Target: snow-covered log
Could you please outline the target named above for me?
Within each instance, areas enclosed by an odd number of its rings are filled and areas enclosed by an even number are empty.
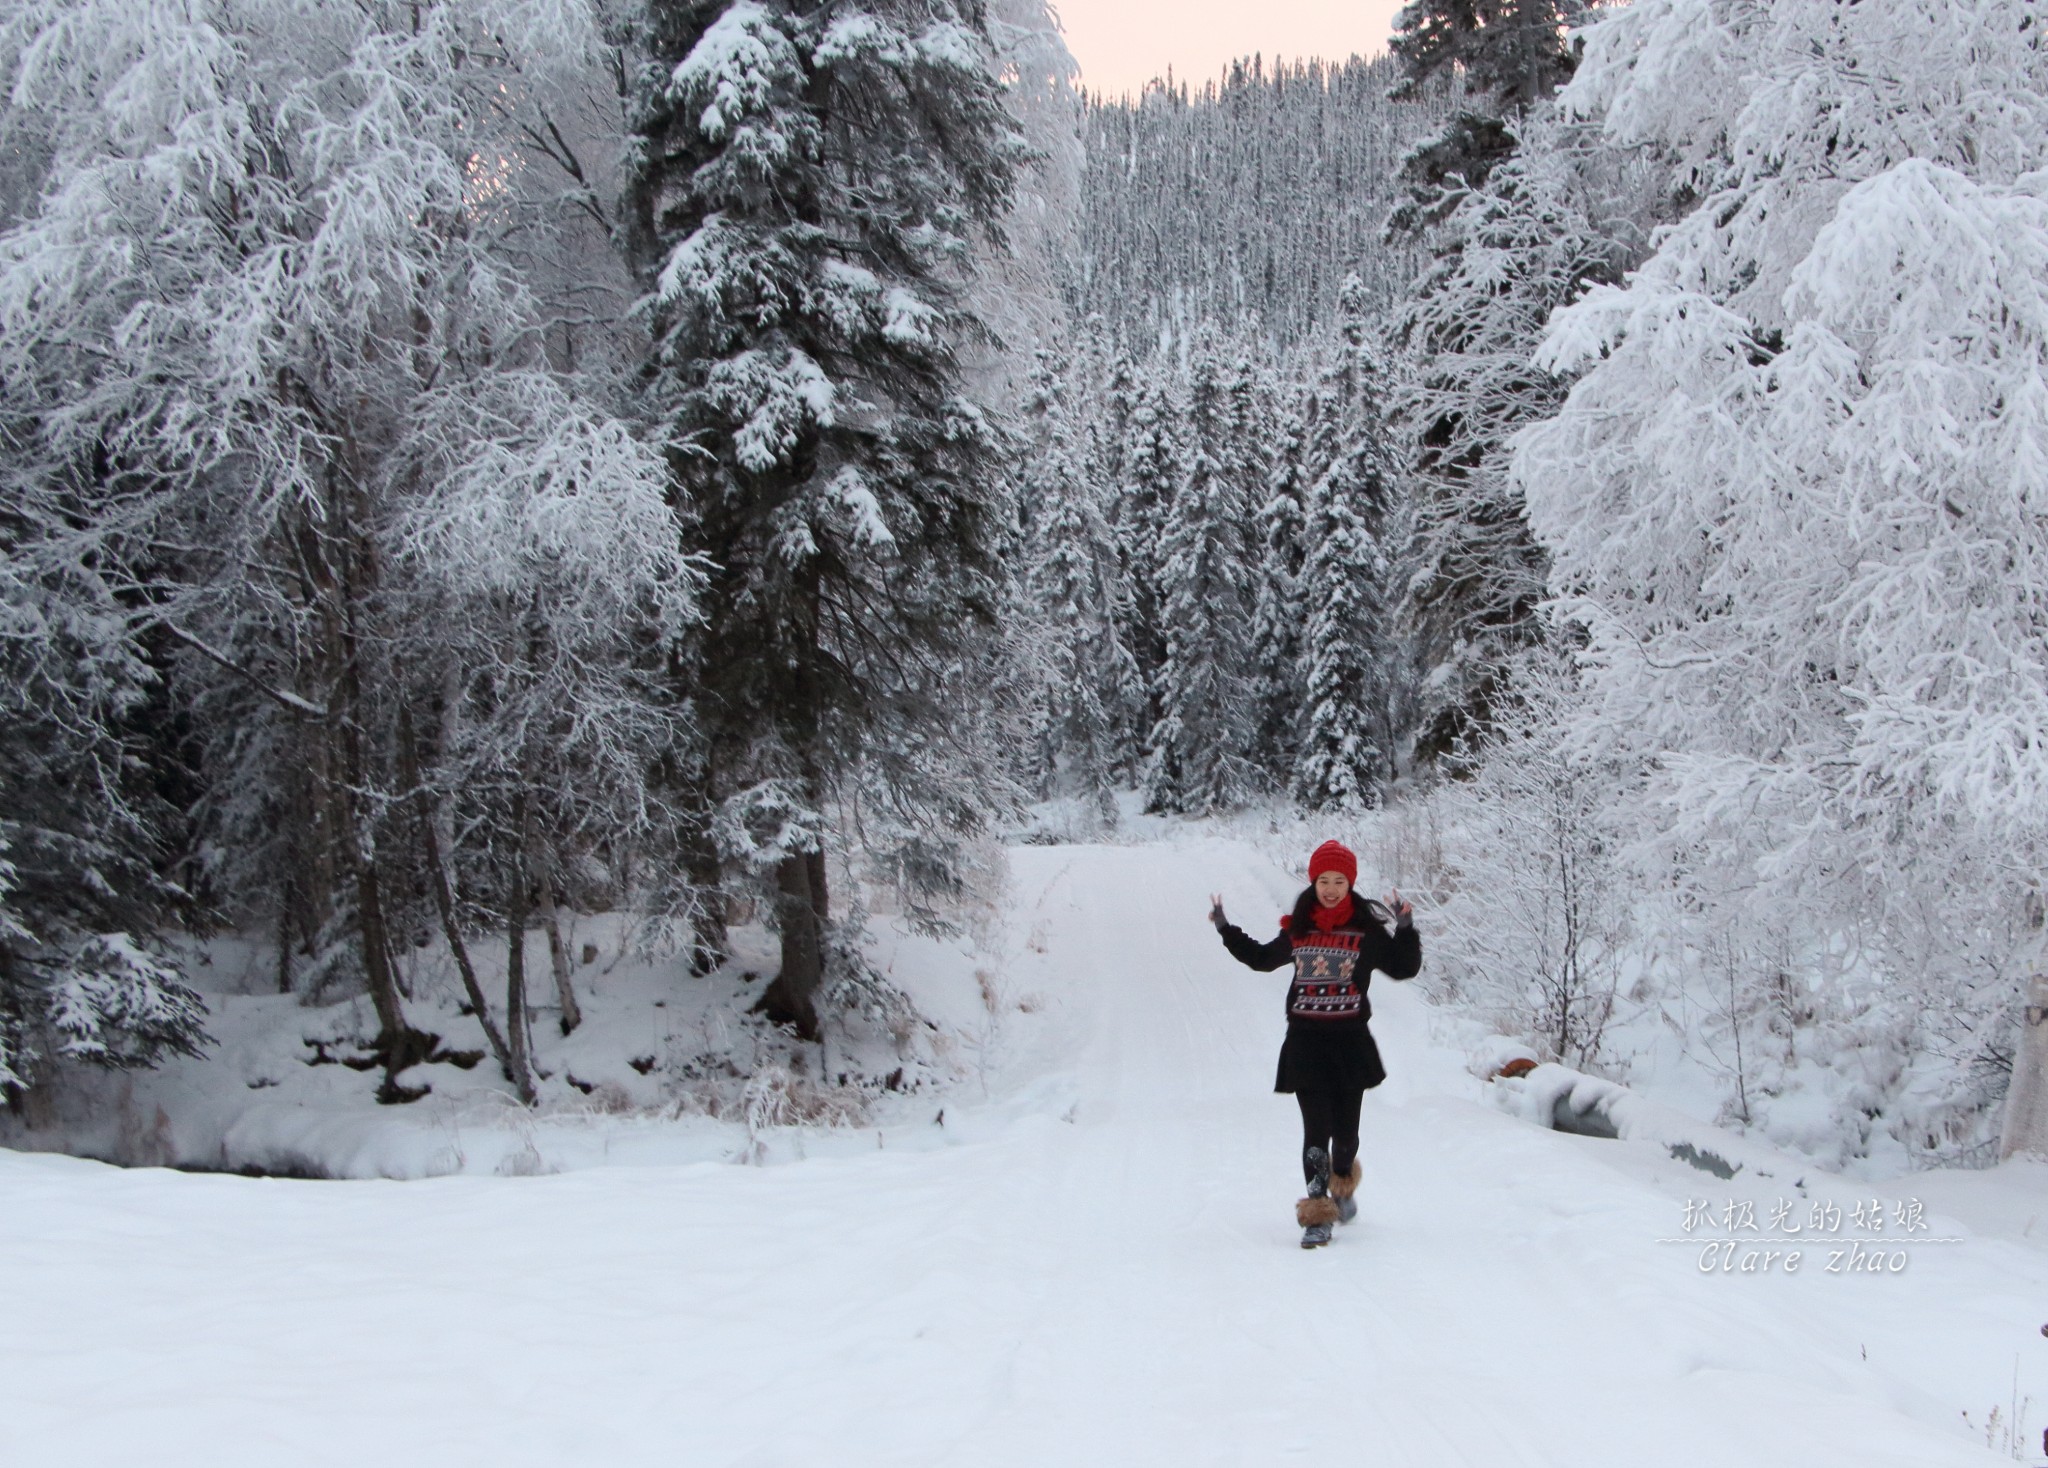
[[[1621,1084],[1549,1062],[1519,1077],[1499,1075],[1489,1082],[1489,1094],[1501,1109],[1547,1129],[1600,1138],[1651,1142],[1703,1171],[1719,1173],[1716,1162],[1733,1171],[1773,1173],[1783,1162],[1778,1153],[1641,1095]]]

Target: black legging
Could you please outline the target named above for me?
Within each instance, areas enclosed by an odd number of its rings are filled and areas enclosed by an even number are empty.
[[[1296,1093],[1303,1124],[1303,1165],[1305,1179],[1313,1184],[1315,1174],[1308,1155],[1312,1148],[1327,1148],[1332,1175],[1343,1176],[1349,1174],[1358,1150],[1363,1088],[1340,1090],[1303,1090]]]

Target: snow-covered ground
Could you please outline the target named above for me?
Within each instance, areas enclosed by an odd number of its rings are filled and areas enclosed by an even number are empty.
[[[1290,877],[1244,841],[1193,835],[1141,845],[1016,850],[1012,954],[997,980],[1003,1012],[951,1093],[885,1110],[879,1128],[772,1137],[769,1166],[734,1165],[732,1141],[692,1162],[651,1143],[557,1176],[309,1183],[111,1167],[61,1156],[0,1153],[0,1463],[576,1465],[1244,1465],[1341,1459],[1391,1465],[1963,1464],[2038,1460],[2048,1387],[2048,1166],[1854,1183],[1754,1149],[1731,1181],[1693,1168],[1656,1145],[1543,1131],[1497,1107],[1415,989],[1378,982],[1375,1023],[1393,1078],[1366,1101],[1362,1214],[1326,1251],[1302,1253],[1290,1208],[1299,1191],[1293,1103],[1270,1093],[1284,979],[1231,964],[1202,919],[1210,890],[1256,931],[1292,897]],[[1732,1270],[1702,1269],[1706,1238],[1743,1202],[1755,1211]],[[1740,1269],[1749,1242],[1802,1250],[1796,1271]],[[1859,1246],[1896,1269],[1830,1271],[1830,1255]],[[1769,1222],[1781,1199],[1805,1237],[1791,1246]],[[1881,1232],[1854,1223],[1874,1198],[1885,1206]],[[1926,1228],[1908,1234],[1897,1210],[1919,1202]]]

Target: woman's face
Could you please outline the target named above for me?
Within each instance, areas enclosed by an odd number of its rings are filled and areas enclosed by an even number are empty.
[[[1314,889],[1321,905],[1326,908],[1336,907],[1349,894],[1350,882],[1341,872],[1325,871],[1318,875],[1314,882]]]

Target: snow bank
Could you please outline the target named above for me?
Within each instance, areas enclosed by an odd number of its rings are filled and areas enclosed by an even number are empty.
[[[374,1094],[383,1075],[367,1055],[377,1020],[362,997],[310,1007],[296,996],[255,992],[275,969],[262,946],[228,938],[199,948],[191,968],[207,995],[211,1049],[145,1073],[74,1072],[16,1116],[0,1110],[0,1144],[23,1151],[62,1152],[127,1165],[307,1178],[412,1180],[457,1175],[527,1176],[598,1166],[770,1160],[900,1145],[930,1129],[1003,1053],[1028,1045],[1047,1019],[1035,997],[1005,981],[1002,955],[965,938],[947,942],[899,931],[885,914],[870,924],[867,958],[916,1008],[916,1034],[898,1038],[863,1024],[833,1026],[823,1049],[802,1046],[750,1010],[776,966],[774,938],[756,924],[734,929],[732,960],[710,975],[691,977],[680,960],[643,955],[628,915],[579,916],[568,937],[583,1025],[563,1036],[558,1006],[537,1002],[531,1026],[539,1105],[522,1107],[490,1055],[442,950],[422,949],[407,958],[410,1022],[440,1037],[439,1060],[404,1070],[400,1084],[427,1092],[409,1105],[378,1105]],[[543,1001],[553,1001],[545,936],[529,934],[528,970]],[[486,993],[503,995],[503,945],[474,954]]]

